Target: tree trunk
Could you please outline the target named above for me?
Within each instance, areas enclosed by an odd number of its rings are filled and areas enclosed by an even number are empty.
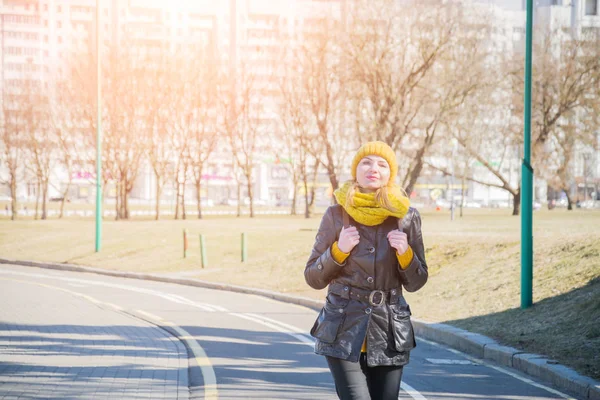
[[[305,212],[304,214],[306,219],[310,218],[310,206],[309,201],[308,184],[307,177],[305,174],[303,177],[304,192],[305,204]]]
[[[11,220],[15,220],[17,219],[18,211],[17,206],[18,208],[17,199],[17,186],[16,171],[11,171],[10,176],[11,174],[10,183],[11,205]]]
[[[130,219],[129,199],[129,195],[133,187],[129,187],[129,183],[125,184],[125,189],[123,195],[123,200],[124,218],[128,220]]]
[[[179,219],[179,214],[180,196],[180,188],[181,184],[179,182],[177,178],[176,180],[176,202],[175,217],[174,217],[176,220]]]
[[[108,185],[108,180],[103,180],[103,183],[101,187],[102,195],[102,200],[101,198],[102,206],[102,214],[101,218],[104,218],[106,209],[106,201]]]
[[[120,200],[121,194],[120,196],[121,190],[121,185],[120,181],[116,181],[116,189],[115,208],[116,214],[115,216],[115,220],[119,220],[121,211],[120,206],[121,198]]]
[[[293,180],[293,197],[291,206],[290,215],[297,215],[296,208],[297,194],[297,190],[298,180],[297,178]]]
[[[36,220],[38,219],[39,205],[40,196],[41,186],[39,179],[40,178],[38,178],[36,186],[36,195],[35,212],[34,219]]]
[[[182,185],[182,196],[181,200],[182,206],[182,219],[185,220],[186,218],[186,214],[185,195],[186,187],[185,182]]]
[[[313,170],[311,191],[309,203],[309,214],[312,214],[314,206],[316,193],[316,189],[318,173],[318,161],[315,161],[315,165]],[[335,200],[334,196],[333,199]]]
[[[521,189],[519,188],[516,193],[517,194],[513,193],[513,210],[512,215],[514,216],[518,216],[520,211],[521,199]]]
[[[411,194],[423,168],[423,159],[426,147],[428,147],[425,145],[418,150],[416,158],[416,163],[414,167],[410,172],[408,184],[406,185],[405,190],[408,196]],[[389,178],[392,179],[392,177]]]
[[[200,179],[196,181],[196,189],[197,203],[198,219],[202,219],[202,215],[201,198],[201,179]]]
[[[160,181],[160,177],[156,175],[157,180],[156,189],[156,195],[155,216],[155,220],[159,220],[160,214],[160,199],[162,191],[162,185]]]
[[[327,166],[327,170],[329,177],[330,182],[332,187],[332,190],[336,190],[339,186],[339,181],[338,183],[337,177],[335,173],[335,169],[334,169],[332,164],[331,164]]]
[[[62,195],[62,199],[60,209],[59,215],[58,219],[62,219],[64,214],[64,209],[65,203],[68,199],[68,195],[72,182],[71,178],[69,178],[66,188]],[[72,175],[71,174],[70,169],[68,172],[70,177]]]
[[[237,217],[240,217],[241,215],[241,182],[237,181]]]
[[[572,201],[572,199],[569,193],[569,189],[567,188],[563,189],[563,190],[567,198],[568,206],[567,205],[567,210],[573,210]]]
[[[460,213],[460,217],[463,217],[463,210],[465,199],[464,191],[465,183],[465,175],[464,172],[461,181],[461,196]]]
[[[247,186],[249,201],[250,214],[250,218],[254,218],[253,202],[253,198],[252,183],[251,178],[252,180],[251,174],[247,174],[246,177],[247,182]]]
[[[47,204],[48,184],[48,180],[44,179],[41,186],[42,192],[42,214],[41,219],[46,221],[47,217]]]

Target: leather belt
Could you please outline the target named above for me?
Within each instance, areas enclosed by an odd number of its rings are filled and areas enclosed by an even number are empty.
[[[338,283],[331,283],[328,288],[328,293],[333,293],[347,299],[354,299],[368,303],[373,306],[380,306],[386,303],[391,304],[397,303],[397,299],[402,296],[402,291],[401,287],[387,290],[372,290],[364,289]]]

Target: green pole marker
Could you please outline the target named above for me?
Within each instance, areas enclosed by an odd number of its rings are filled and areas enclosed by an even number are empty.
[[[97,131],[96,174],[96,203],[95,234],[95,252],[99,252],[101,248],[102,222],[102,190],[101,185],[102,179],[101,158],[102,150],[101,146],[102,142],[101,125],[101,59],[100,22],[100,17],[101,13],[100,6],[100,0],[96,0],[96,40],[97,74]]]
[[[243,233],[241,235],[241,261],[244,262],[246,261],[247,257],[247,250],[246,239],[246,235],[247,234]]]
[[[187,256],[187,250],[188,246],[187,237],[187,229],[184,229],[183,232],[183,257],[186,258]]]
[[[532,42],[533,0],[527,0],[526,44],[525,77],[524,116],[524,150],[522,164],[521,201],[521,276],[521,309],[529,308],[532,304],[533,252],[532,218],[533,194],[533,170],[530,163],[531,145],[531,114],[532,60]]]
[[[204,238],[202,234],[199,235],[200,243],[201,263],[201,267],[204,268],[207,264],[206,254],[205,243]]]

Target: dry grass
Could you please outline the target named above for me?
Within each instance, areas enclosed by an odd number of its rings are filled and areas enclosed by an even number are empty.
[[[431,278],[420,292],[407,294],[415,317],[434,322],[445,322],[494,337],[505,344],[548,355],[596,379],[600,378],[600,249],[600,212],[579,210],[568,212],[564,210],[534,212],[534,307],[520,311],[520,218],[509,216],[506,210],[467,210],[465,217],[450,221],[448,212],[423,212],[423,228]],[[303,279],[303,271],[319,222],[319,217],[307,220],[301,217],[263,217],[256,218],[212,217],[182,221],[164,220],[104,221],[102,253],[94,254],[94,222],[90,220],[0,221],[0,257],[73,263],[117,270],[163,273],[186,272],[201,279],[269,289],[321,299],[324,293],[308,288]],[[200,271],[199,232],[205,235],[209,264],[205,270]],[[248,234],[248,262],[240,263],[240,232]],[[188,258],[182,259],[182,232],[185,227],[192,233]]]

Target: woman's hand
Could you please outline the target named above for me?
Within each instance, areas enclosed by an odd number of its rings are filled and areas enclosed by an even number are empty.
[[[408,239],[406,233],[403,232],[397,229],[396,229],[389,232],[387,236],[389,242],[391,247],[395,248],[398,254],[400,255],[404,254],[407,250],[409,245],[408,244]]]
[[[353,226],[348,226],[350,227],[341,229],[338,241],[338,246],[339,250],[345,253],[349,253],[359,242],[360,238],[357,228]]]

